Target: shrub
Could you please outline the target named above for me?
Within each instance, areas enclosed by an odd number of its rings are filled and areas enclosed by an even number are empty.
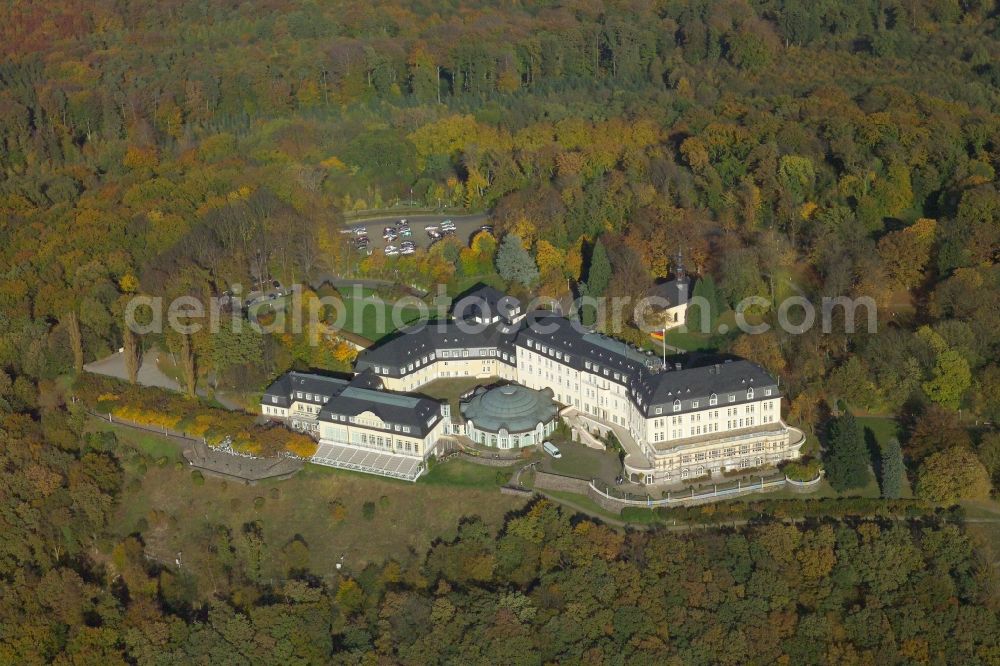
[[[277,487],[272,487],[269,491],[269,495],[272,500],[278,500],[280,497],[280,489]]]
[[[265,503],[265,498],[262,496],[258,496],[254,498],[253,504],[255,509],[259,510],[264,507]]]
[[[202,486],[205,482],[205,478],[203,474],[200,470],[193,470],[191,473],[192,482],[197,486]]]
[[[815,479],[819,473],[821,466],[819,461],[815,459],[805,459],[807,460],[789,462],[782,466],[782,472],[790,479],[794,481],[805,482],[811,481]]]
[[[375,516],[376,508],[375,502],[367,501],[363,504],[362,511],[362,515],[364,519],[369,520],[373,520]]]
[[[382,495],[379,500],[379,507],[383,509],[388,508],[390,504],[390,500],[388,496]]]
[[[342,501],[338,499],[329,502],[328,506],[330,517],[333,521],[338,522],[342,521],[347,516],[346,508]]]

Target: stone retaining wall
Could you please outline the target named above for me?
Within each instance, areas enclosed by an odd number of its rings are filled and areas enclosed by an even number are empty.
[[[589,481],[572,477],[564,476],[541,471],[536,471],[535,476],[534,487],[541,490],[574,492],[580,494],[587,494],[590,487]]]
[[[457,452],[456,455],[462,459],[474,464],[493,467],[507,467],[512,466],[523,460],[522,458],[496,458],[488,456],[477,456],[468,454],[464,452]]]
[[[525,498],[530,497],[535,494],[533,490],[504,485],[500,487],[501,494],[520,496]]]

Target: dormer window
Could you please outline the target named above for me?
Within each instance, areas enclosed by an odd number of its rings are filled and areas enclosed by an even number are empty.
[[[677,412],[681,410],[681,402],[679,399],[674,401],[673,406],[673,411]]]
[[[717,404],[718,398],[717,400],[717,395],[713,393],[710,397],[709,402],[710,406],[713,406]]]
[[[752,388],[751,388],[747,390],[747,399],[751,401],[754,397],[754,392]]]
[[[767,396],[771,396],[772,394],[772,389],[768,388],[766,389],[765,390],[765,395]]]

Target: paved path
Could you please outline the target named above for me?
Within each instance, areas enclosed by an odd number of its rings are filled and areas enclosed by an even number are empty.
[[[182,386],[172,378],[164,373],[159,367],[161,352],[152,349],[145,352],[143,359],[137,374],[137,383],[142,386],[156,387],[178,392],[184,392]],[[93,373],[116,378],[127,381],[128,377],[123,353],[119,352],[85,365],[83,370]],[[218,403],[231,411],[243,411],[242,405],[233,399],[226,396],[224,392],[218,390],[212,397]],[[204,386],[197,387],[197,395],[203,398],[209,398],[209,393]]]
[[[150,350],[145,353],[137,375],[137,383],[144,386],[158,387],[181,392],[181,386],[173,379],[160,370],[158,364],[159,352],[155,350]],[[93,373],[113,377],[128,381],[128,375],[125,364],[125,358],[123,352],[119,352],[85,365],[84,370]]]

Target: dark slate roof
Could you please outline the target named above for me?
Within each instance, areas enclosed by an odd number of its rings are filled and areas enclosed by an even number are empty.
[[[672,307],[688,302],[692,291],[692,281],[685,276],[678,279],[675,279],[655,285],[647,294],[647,296],[660,298],[665,300]]]
[[[771,397],[778,397],[780,393],[777,380],[759,365],[743,359],[719,359],[719,363],[713,363],[708,360],[700,360],[697,365],[654,372],[644,372],[631,387],[630,396],[648,418],[658,416],[655,410],[660,407],[664,416],[708,408],[713,394],[717,397],[717,407],[733,406],[749,402],[748,390],[753,389],[755,401],[766,395],[766,390],[771,389]],[[674,412],[674,404],[680,400],[680,409]],[[696,401],[699,407],[692,406]]]
[[[555,418],[558,408],[553,399],[552,389],[548,388],[538,391],[514,383],[489,389],[479,388],[471,398],[461,404],[461,412],[466,419],[472,422],[477,430],[498,433],[502,430],[512,433],[532,432],[539,424],[548,424]]]
[[[519,326],[502,323],[483,325],[465,321],[448,320],[430,322],[401,330],[390,339],[360,353],[355,364],[356,371],[360,372],[378,366],[380,375],[401,375],[400,369],[412,363],[417,366],[433,362],[440,350],[463,349],[498,349],[512,354],[514,339]],[[487,357],[489,354],[470,354],[469,358]]]
[[[350,385],[331,399],[320,411],[317,419],[328,422],[349,422],[349,418],[368,412],[375,414],[389,426],[385,431],[401,432],[392,428],[394,425],[407,426],[411,429],[409,433],[399,433],[422,437],[426,436],[442,418],[441,404],[433,400],[425,398]],[[343,421],[340,416],[346,417]]]
[[[578,324],[560,316],[534,312],[529,318],[529,324],[518,333],[517,344],[553,358],[558,351],[563,357],[558,361],[579,370],[591,372],[628,387],[630,398],[647,417],[656,416],[655,407],[661,407],[663,415],[683,413],[707,408],[712,394],[717,394],[717,406],[736,405],[748,402],[747,389],[754,388],[754,399],[759,400],[763,394],[756,391],[770,389],[774,398],[780,395],[776,379],[760,366],[744,359],[700,358],[680,367],[669,364],[665,370],[659,357],[643,352],[623,342],[590,332]],[[681,400],[681,409],[674,411],[674,400]],[[535,344],[532,348],[528,346],[529,339]]]
[[[286,408],[290,406],[292,396],[300,390],[303,394],[302,402],[308,402],[312,404],[321,405],[330,397],[348,385],[348,380],[316,374],[291,371],[281,376],[265,390],[264,395],[266,402]],[[306,394],[312,397],[306,399]]]
[[[577,370],[595,371],[603,376],[606,368],[608,379],[626,385],[648,367],[662,367],[659,357],[644,352],[628,344],[588,330],[578,323],[561,316],[539,311],[529,315],[527,326],[521,329],[517,337],[517,346],[555,358],[560,362]],[[556,352],[563,354],[561,359],[556,357]],[[616,381],[615,372],[620,376]],[[587,370],[587,361],[591,367]]]
[[[407,425],[412,429],[408,434],[424,437],[441,418],[441,404],[433,400],[389,392],[383,389],[381,379],[370,371],[360,373],[349,380],[316,374],[291,371],[276,380],[264,393],[264,402],[288,408],[295,394],[301,391],[304,398],[295,400],[321,406],[317,419],[332,422],[340,422],[336,415],[353,416],[370,411],[389,424]]]
[[[521,303],[517,298],[503,293],[488,285],[481,285],[458,298],[453,305],[452,314],[457,318],[470,319],[477,318],[490,322],[494,317],[499,316],[505,321],[510,322],[521,312]]]

